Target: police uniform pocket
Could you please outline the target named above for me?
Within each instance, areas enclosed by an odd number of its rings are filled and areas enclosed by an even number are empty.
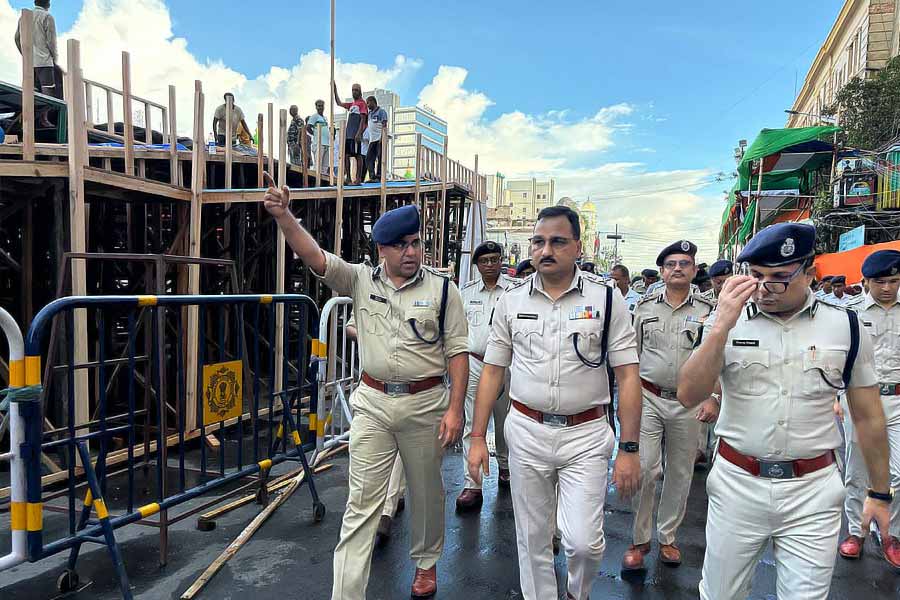
[[[535,319],[513,318],[511,327],[513,342],[513,353],[521,352],[523,358],[531,360],[539,360],[543,358],[543,353],[542,339],[544,322],[542,317],[538,315]]]
[[[602,321],[593,319],[567,320],[567,333],[562,354],[567,360],[580,361],[575,349],[576,341],[578,351],[584,359],[593,362],[600,361],[601,355]]]
[[[770,365],[769,351],[764,349],[735,347],[731,346],[725,349],[725,368],[724,377],[726,387],[733,389],[738,393],[744,395],[758,395],[765,385],[764,376]]]
[[[358,321],[367,333],[380,336],[388,333],[389,329],[389,308],[387,304],[377,304],[357,306],[358,313]]]
[[[466,313],[467,321],[471,327],[480,327],[484,321],[484,309],[483,305],[468,305]]]
[[[406,337],[416,341],[429,341],[436,340],[439,334],[438,329],[438,322],[436,310],[431,307],[414,307],[416,308],[407,309],[405,315],[406,326],[404,328]],[[415,334],[416,330],[424,340],[420,340]],[[413,323],[415,326],[415,331],[413,328]]]
[[[843,386],[842,377],[847,355],[846,351],[838,350],[809,349],[803,352],[802,361],[806,389],[814,390],[818,393],[829,393]]]
[[[700,337],[703,326],[703,324],[699,322],[695,322],[691,321],[684,324],[679,333],[679,348],[690,350],[694,349]]]
[[[657,320],[652,321],[643,321],[641,325],[641,331],[639,332],[642,337],[642,345],[651,348],[661,349],[666,347],[665,338],[665,329],[662,323]]]

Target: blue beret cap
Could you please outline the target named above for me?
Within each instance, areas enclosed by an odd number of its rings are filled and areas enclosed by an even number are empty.
[[[846,283],[846,277],[842,275],[838,276],[834,276],[831,281],[833,285],[837,284],[841,284],[845,285]]]
[[[894,250],[881,250],[873,253],[868,256],[863,263],[862,268],[862,275],[867,278],[874,278],[894,276],[900,273],[900,251]]]
[[[503,249],[498,242],[487,240],[478,245],[474,250],[472,259],[475,263],[482,256],[488,254],[500,254],[502,257]]]
[[[757,233],[748,243],[737,258],[738,263],[746,262],[755,265],[766,267],[776,267],[799,262],[815,255],[815,227],[807,224],[793,223],[778,223],[769,226]]]
[[[720,259],[712,264],[708,270],[709,277],[713,277],[725,275],[733,275],[733,264],[730,260],[724,259]]]
[[[391,244],[400,241],[405,236],[418,233],[420,228],[420,221],[418,209],[413,205],[408,205],[385,212],[375,223],[372,230],[372,240],[378,244]]]
[[[646,268],[641,271],[641,275],[645,277],[657,277],[659,276],[659,272],[653,269]]]
[[[656,262],[657,266],[662,266],[667,257],[672,254],[684,254],[689,255],[694,258],[698,249],[695,244],[687,240],[679,240],[664,248],[657,257]]]
[[[516,276],[520,276],[524,270],[528,269],[533,268],[531,259],[525,259],[517,264],[516,269]]]

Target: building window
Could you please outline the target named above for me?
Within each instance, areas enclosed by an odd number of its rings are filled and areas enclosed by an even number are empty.
[[[413,133],[415,130],[415,124],[405,124],[403,125],[399,125],[395,127],[395,133],[399,134],[402,133]]]

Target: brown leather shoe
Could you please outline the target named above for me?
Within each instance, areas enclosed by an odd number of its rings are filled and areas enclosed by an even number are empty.
[[[456,507],[458,511],[480,510],[483,503],[483,495],[480,489],[465,488],[458,497],[456,501]]]
[[[897,537],[891,536],[883,549],[883,555],[887,562],[895,569],[900,569],[900,541]]]
[[[854,535],[849,535],[839,546],[839,554],[844,558],[854,560],[860,558],[863,547],[864,541],[861,537]]]
[[[498,486],[504,488],[510,488],[510,471],[507,469],[498,469]]]
[[[436,579],[436,565],[426,570],[417,568],[412,586],[411,593],[411,598],[429,598],[433,597],[437,590]]]
[[[631,545],[624,555],[622,563],[622,571],[631,571],[642,570],[645,568],[644,563],[644,558],[650,551],[650,543],[635,545]]]
[[[659,551],[659,560],[664,564],[670,566],[678,566],[682,563],[682,558],[680,550],[674,544],[670,545],[661,544]]]
[[[376,546],[384,546],[390,538],[392,523],[392,519],[386,515],[382,515],[376,533]]]

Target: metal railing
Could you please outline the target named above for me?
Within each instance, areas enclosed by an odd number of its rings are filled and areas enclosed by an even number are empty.
[[[352,413],[348,397],[359,382],[357,343],[344,332],[352,311],[352,300],[347,297],[335,297],[328,300],[322,310],[319,325],[319,338],[314,344],[314,361],[316,365],[316,378],[318,389],[318,401],[315,423],[310,417],[310,429],[316,431],[316,456],[349,438]]]

